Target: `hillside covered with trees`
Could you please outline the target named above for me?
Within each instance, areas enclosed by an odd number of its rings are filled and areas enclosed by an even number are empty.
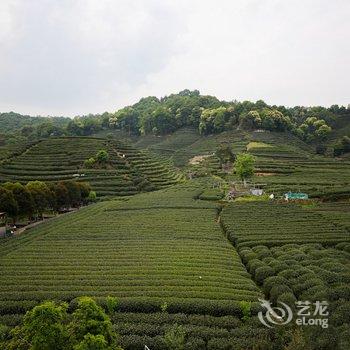
[[[106,113],[95,115],[78,116],[73,119],[63,118],[50,118],[38,117],[32,118],[12,113],[1,113],[0,118],[0,126],[2,131],[0,137],[0,143],[4,144],[6,135],[7,142],[22,141],[55,136],[85,136],[94,135],[102,130],[121,130],[132,136],[147,135],[163,135],[170,134],[184,127],[194,127],[201,135],[210,135],[232,130],[265,130],[292,133],[300,139],[313,145],[317,153],[324,154],[328,148],[332,148],[330,153],[339,156],[350,151],[350,145],[349,130],[343,125],[348,125],[350,121],[350,111],[349,107],[334,105],[328,108],[319,106],[309,107],[300,106],[290,107],[270,105],[261,100],[255,102],[247,101],[221,101],[213,96],[203,95],[197,90],[183,90],[177,94],[173,94],[160,98],[152,96],[146,97],[134,104],[120,109],[113,113]]]

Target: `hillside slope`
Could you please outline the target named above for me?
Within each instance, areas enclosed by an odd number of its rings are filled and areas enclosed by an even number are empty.
[[[251,301],[252,308],[256,310],[258,298],[262,297],[262,292],[251,279],[236,251],[224,236],[216,219],[217,209],[215,204],[194,200],[202,190],[197,186],[181,184],[161,191],[137,195],[124,200],[105,201],[83,208],[79,212],[63,216],[33,229],[26,234],[11,239],[0,241],[0,262],[2,269],[0,280],[0,323],[15,324],[26,310],[43,300],[51,299],[64,300],[74,305],[74,298],[85,294],[99,298],[110,295],[118,298],[118,311],[112,314],[113,323],[121,337],[121,343],[125,349],[143,349],[146,343],[153,349],[166,349],[158,343],[166,328],[172,325],[175,319],[183,325],[189,338],[197,338],[187,349],[199,349],[197,342],[202,344],[219,335],[227,343],[250,338],[250,329],[240,322],[240,302]],[[254,338],[264,335],[264,331],[258,324]],[[161,312],[161,305],[165,305],[167,312]],[[242,326],[236,336],[237,326]]]
[[[161,136],[153,135],[131,136],[121,130],[116,130],[107,134],[118,139],[126,140],[136,148],[148,150],[172,160],[175,166],[182,167],[187,165],[189,160],[195,156],[202,155],[212,154],[219,148],[221,143],[225,143],[229,144],[235,154],[248,150],[247,147],[250,142],[266,142],[274,146],[274,157],[303,158],[307,158],[312,157],[315,153],[313,147],[307,144],[290,133],[286,132],[255,131],[235,130],[225,131],[217,134],[201,135],[195,128],[187,127],[178,130],[170,134]],[[99,132],[98,136],[106,136],[107,133]]]
[[[18,181],[22,183],[35,180],[47,181],[74,180],[89,182],[98,195],[131,195],[144,190],[158,189],[176,183],[180,177],[167,164],[143,151],[137,150],[123,143],[116,141],[111,141],[99,138],[71,137],[44,139],[34,144],[19,155],[4,161],[0,168],[0,182],[11,181]],[[106,167],[87,169],[84,164],[85,160],[96,155],[99,150],[106,150],[109,155],[109,161]]]

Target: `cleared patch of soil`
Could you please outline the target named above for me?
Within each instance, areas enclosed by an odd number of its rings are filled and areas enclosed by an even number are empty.
[[[189,160],[189,164],[194,165],[200,164],[202,161],[211,156],[211,154],[207,154],[209,155],[201,155],[195,156]]]

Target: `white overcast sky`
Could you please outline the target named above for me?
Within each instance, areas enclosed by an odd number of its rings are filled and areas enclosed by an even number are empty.
[[[70,116],[111,111],[136,102],[142,97],[152,95],[160,97],[186,88],[199,90],[226,100],[253,100],[262,99],[271,104],[298,105],[350,104],[350,0],[111,0],[0,0],[0,112],[13,111],[25,114],[60,115]]]

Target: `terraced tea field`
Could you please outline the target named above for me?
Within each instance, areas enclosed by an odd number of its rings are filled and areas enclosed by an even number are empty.
[[[350,162],[345,160],[342,161],[315,155],[315,149],[291,134],[265,131],[261,132],[251,132],[240,130],[205,136],[199,135],[197,131],[189,128],[185,128],[175,132],[171,135],[159,137],[150,135],[130,140],[135,147],[148,149],[155,153],[166,157],[179,167],[186,167],[190,159],[199,155],[212,155],[222,142],[227,143],[236,155],[247,150],[256,157],[256,170],[257,176],[253,177],[252,181],[263,185],[266,190],[279,195],[289,191],[303,191],[314,197],[321,196],[328,196],[332,199],[340,196],[350,196]],[[221,169],[217,157],[211,157],[201,165],[192,169],[202,168],[202,173],[218,173]]]
[[[18,181],[24,183],[34,180],[49,181],[67,180],[72,179],[89,182],[99,196],[112,195],[131,195],[140,192],[140,185],[146,181],[146,189],[159,189],[175,183],[180,179],[180,175],[176,173],[173,169],[163,162],[142,151],[136,150],[129,146],[120,142],[96,138],[71,137],[42,140],[27,149],[19,155],[3,163],[0,168],[0,182],[11,181]],[[84,165],[85,160],[94,156],[101,149],[107,150],[110,158],[109,166],[104,169],[87,169]]]
[[[256,169],[257,175],[252,179],[256,183],[264,184],[266,190],[278,194],[282,194],[288,191],[303,191],[314,197],[319,196],[328,196],[337,198],[337,194],[344,193],[347,197],[350,192],[350,162],[346,161],[342,161],[315,155],[313,149],[308,145],[293,136],[279,133],[263,132],[255,132],[250,135],[251,142],[247,146],[248,151],[256,157]]]
[[[147,142],[155,156],[120,141],[97,138],[59,138],[42,141],[4,163],[0,169],[0,179],[25,182],[37,179],[48,181],[71,179],[90,182],[100,196],[109,196],[109,201],[101,202],[44,223],[20,236],[0,241],[0,323],[14,326],[20,322],[25,311],[46,299],[67,300],[72,310],[79,295],[90,295],[103,305],[106,295],[118,298],[118,308],[111,317],[124,349],[167,349],[163,336],[166,330],[175,323],[183,326],[186,333],[186,349],[235,350],[256,349],[257,344],[268,344],[279,341],[277,333],[264,327],[257,319],[258,299],[264,297],[275,303],[282,301],[294,307],[297,300],[327,300],[330,304],[330,329],[313,329],[310,339],[318,339],[321,344],[338,344],[348,327],[350,261],[349,202],[323,203],[303,207],[276,201],[220,204],[216,202],[223,195],[209,186],[206,178],[168,187],[182,179],[171,166],[171,162],[186,163],[191,156],[212,151],[226,135],[204,138],[187,131],[182,135],[142,141],[139,146],[146,147]],[[307,148],[292,142],[290,147],[278,148],[283,140],[279,139],[269,147],[255,151],[255,147],[271,141],[270,135],[259,136],[239,133],[237,141],[230,135],[235,152],[245,149],[250,142],[250,151],[256,154],[258,172],[268,176],[255,176],[254,182],[264,182],[268,191],[281,194],[289,190],[304,190],[312,196],[327,192],[330,199],[350,189],[349,163],[313,157]],[[102,149],[107,149],[111,161],[106,169],[84,169],[84,161]],[[204,166],[220,171],[220,165],[213,155]],[[156,192],[141,193],[140,182],[147,182],[150,189],[162,189]],[[246,318],[243,308],[248,305],[251,313]],[[176,152],[167,152],[182,143]],[[313,347],[328,350],[326,345]],[[229,174],[228,181],[235,177]]]
[[[237,247],[262,245],[273,246],[290,243],[320,243],[326,245],[334,245],[338,243],[350,240],[350,233],[343,228],[331,222],[318,213],[311,211],[307,211],[294,204],[282,204],[266,202],[255,202],[251,203],[233,203],[226,207],[221,215],[223,226],[229,238]]]
[[[256,163],[256,170],[259,176],[254,176],[253,182],[265,184],[265,189],[276,194],[282,194],[288,191],[300,191],[308,193],[312,197],[318,197],[320,196],[331,199],[337,199],[343,196],[348,197],[350,193],[350,163],[345,161],[341,162],[332,160],[318,159],[296,159],[292,161],[285,159],[272,159],[259,157]]]
[[[244,151],[250,139],[250,133],[239,130],[235,130],[218,134],[204,136],[199,134],[197,130],[192,128],[182,128],[169,135],[163,136],[158,136],[150,135],[142,136],[136,139],[128,139],[134,147],[141,149],[147,149],[159,155],[165,156],[171,160],[175,166],[182,167],[186,166],[191,158],[200,155],[213,154],[222,142],[226,142],[230,144],[234,152],[237,153]],[[120,137],[117,132],[116,137]]]

